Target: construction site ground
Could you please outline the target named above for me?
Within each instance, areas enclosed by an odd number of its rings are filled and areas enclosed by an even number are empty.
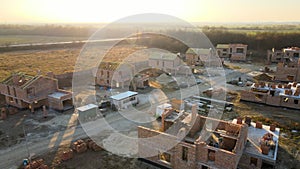
[[[44,118],[41,110],[37,110],[34,114],[27,110],[20,110],[18,113],[11,115],[5,120],[0,120],[0,155],[1,157],[0,168],[17,168],[21,165],[23,158],[28,157],[28,154],[36,158],[43,158],[48,166],[55,168],[82,168],[86,169],[93,168],[147,168],[151,169],[156,167],[133,158],[118,156],[104,150],[97,152],[89,150],[83,153],[74,153],[73,159],[59,163],[56,161],[58,152],[71,145],[69,144],[75,140],[88,137],[74,116],[72,110],[62,113],[53,111],[49,111],[47,118]],[[245,87],[227,84],[227,89],[235,105],[233,111],[224,113],[222,118],[225,120],[230,120],[239,116],[251,116],[254,121],[258,120],[265,124],[275,123],[281,129],[277,163],[275,168],[282,169],[300,168],[300,111],[296,110],[274,107],[252,103],[239,101],[239,90],[245,89]],[[240,77],[244,80],[249,80],[247,74],[253,71],[260,71],[264,66],[263,64],[227,63],[228,67],[225,71],[227,81],[236,80]],[[107,116],[117,127],[129,127],[117,114],[112,113]],[[202,90],[206,89],[213,86],[207,82],[203,82],[197,86]],[[161,89],[169,97],[176,96],[176,90],[165,90]],[[184,88],[185,94],[190,95],[195,93],[189,93],[190,88]],[[208,77],[204,74],[201,78],[205,81]],[[150,93],[154,90],[158,89],[147,89]],[[217,80],[218,76],[216,75],[213,79]],[[132,131],[130,127],[127,132]],[[148,92],[143,92],[146,96]],[[160,86],[154,82],[159,88]],[[273,69],[276,66],[272,65]],[[3,97],[1,101],[3,104]]]

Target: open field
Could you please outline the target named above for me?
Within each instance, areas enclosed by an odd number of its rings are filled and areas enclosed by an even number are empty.
[[[23,72],[31,75],[35,75],[40,70],[42,74],[46,74],[48,72],[52,72],[55,74],[61,74],[74,71],[74,68],[81,51],[81,48],[62,48],[64,49],[34,50],[30,50],[14,52],[10,52],[0,53],[0,81],[4,80],[5,78],[9,76],[14,72]],[[89,69],[96,66],[100,61],[99,57],[97,52],[102,52],[102,49],[91,49],[84,53],[80,60],[78,60],[80,70],[85,69],[83,70]],[[136,49],[121,46],[119,47],[115,47],[108,51],[108,53],[104,55],[103,61],[121,62],[120,58],[124,58],[130,55],[136,51]],[[136,60],[135,58],[131,60]]]
[[[77,57],[81,49],[60,49],[58,50],[35,51],[31,51],[9,52],[0,54],[0,79],[2,80],[9,76],[12,72],[23,72],[28,74],[35,75],[39,69],[43,74],[51,71],[55,73],[55,74],[59,74],[67,72],[72,72],[74,69],[74,65]]]

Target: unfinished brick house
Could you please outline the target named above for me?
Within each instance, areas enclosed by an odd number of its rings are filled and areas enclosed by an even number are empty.
[[[271,168],[275,166],[276,164],[279,140],[279,135],[280,129],[275,127],[275,125],[271,124],[270,126],[264,125],[260,122],[259,121],[255,122],[251,122],[251,121],[246,122],[246,118],[244,122],[241,118],[233,119],[232,123],[236,123],[241,124],[247,122],[249,126],[248,129],[248,140],[246,144],[238,165],[238,168],[245,169],[258,169]],[[271,136],[270,138],[266,138],[265,136]]]
[[[273,48],[272,50],[268,50],[267,53],[267,59],[268,63],[277,63],[282,62],[284,63],[297,61],[299,59],[300,55],[300,48],[298,47],[291,47],[287,48],[283,48],[282,50],[276,50]]]
[[[133,77],[133,73],[134,69],[130,64],[122,64],[114,62],[101,62],[99,66],[96,75],[96,84],[103,86],[115,88],[116,87],[121,87],[123,88],[130,85],[130,82]]]
[[[244,124],[236,124],[206,117],[197,114],[196,106],[193,106],[192,113],[181,113],[177,112],[172,109],[167,109],[163,112],[160,131],[144,127],[138,127],[138,137],[140,138],[138,143],[139,153],[139,157],[141,157],[145,160],[168,168],[180,169],[184,168],[195,169],[205,169],[209,168],[224,169],[236,169],[245,146],[247,139],[248,126]],[[151,137],[150,138],[157,135],[161,137],[158,139],[143,139]],[[169,147],[175,142],[174,147]]]
[[[148,87],[149,85],[149,75],[145,74],[138,74],[134,76],[133,81],[133,82],[135,86],[135,88],[143,88],[141,89]]]
[[[278,63],[274,78],[274,80],[279,81],[285,82],[289,82],[293,81],[296,82],[300,82],[300,59],[299,59],[296,61],[283,63],[283,62]]]
[[[175,73],[177,69],[182,63],[180,58],[176,54],[170,53],[154,53],[150,56],[149,57],[149,62],[148,62],[150,67],[153,68],[162,70],[169,73]]]
[[[217,53],[220,58],[229,59],[231,61],[246,61],[247,59],[246,55],[247,53],[247,46],[249,45],[241,44],[217,44],[216,51],[217,49]]]
[[[295,83],[281,84],[267,84],[263,82],[260,82],[260,83],[252,85],[250,90],[244,91],[241,92],[241,100],[253,102],[266,104],[268,105],[284,107],[296,109],[300,109],[300,102],[299,104],[300,96],[300,84]]]
[[[59,89],[58,88],[58,84],[57,80],[51,77],[40,75],[32,76],[21,73],[15,73],[0,83],[0,90],[1,94],[5,96],[6,101],[7,105],[10,105],[22,109],[28,108],[33,111],[34,109],[45,105],[57,110],[65,110],[73,107],[72,102],[72,93]]]
[[[212,66],[221,66],[222,64],[220,59],[216,56],[216,52],[213,51],[213,49],[193,48],[189,48],[186,53],[186,61],[188,65],[194,65],[198,66],[198,65],[211,67]]]
[[[277,50],[273,48],[272,50],[267,50],[267,59],[268,63],[275,63],[282,62],[283,60],[283,51],[281,50]]]

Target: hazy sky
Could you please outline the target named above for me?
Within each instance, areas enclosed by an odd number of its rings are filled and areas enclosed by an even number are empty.
[[[111,22],[130,15],[144,13],[159,13],[168,14],[185,20],[191,22],[281,22],[300,21],[300,0],[0,0],[0,23],[14,23],[18,22],[25,23],[41,23],[74,22]]]

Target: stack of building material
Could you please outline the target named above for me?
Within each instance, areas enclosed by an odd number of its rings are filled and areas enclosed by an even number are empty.
[[[87,143],[88,148],[94,151],[100,151],[103,149],[93,141],[91,139],[87,139],[89,140],[86,140],[86,145]]]
[[[82,140],[78,140],[72,144],[72,149],[76,151],[77,153],[81,153],[86,151],[87,149],[87,144]]]
[[[38,159],[40,160],[35,160],[28,164],[25,168],[26,169],[48,169],[48,166],[44,164],[44,160],[42,159]]]
[[[73,150],[71,149],[67,149],[69,150],[63,151],[62,158],[61,156],[62,161],[66,161],[73,158]]]
[[[274,149],[275,147],[275,143],[273,139],[273,135],[271,133],[267,133],[261,138],[260,142],[262,154],[268,155],[270,149]]]

